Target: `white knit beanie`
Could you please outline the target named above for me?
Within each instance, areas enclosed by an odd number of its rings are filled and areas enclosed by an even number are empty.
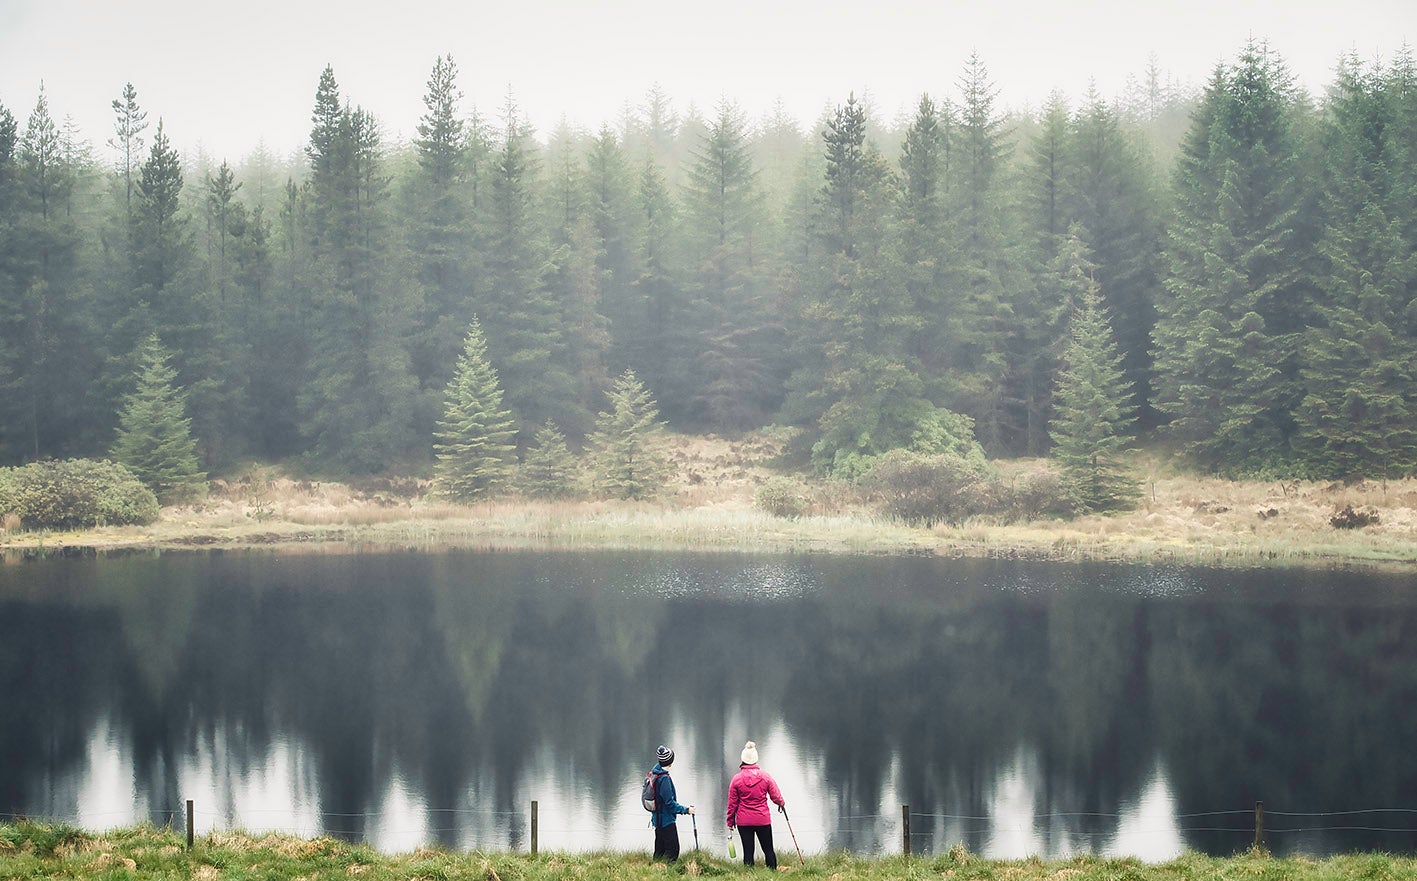
[[[755,742],[748,740],[741,754],[741,760],[743,764],[756,765],[759,759]]]

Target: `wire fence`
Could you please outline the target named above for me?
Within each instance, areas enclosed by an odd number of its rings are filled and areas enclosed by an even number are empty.
[[[558,839],[582,837],[600,841],[612,833],[643,834],[649,822],[632,824],[613,822],[594,826],[544,823],[535,800],[524,810],[491,810],[471,808],[417,808],[415,814],[440,820],[404,829],[387,826],[391,811],[339,812],[273,808],[216,811],[198,810],[191,800],[184,806],[144,810],[148,818],[163,818],[160,824],[178,829],[185,822],[190,847],[199,825],[207,834],[243,830],[308,837],[333,836],[366,841],[373,825],[380,836],[420,835],[430,838],[480,832],[484,837],[501,839],[501,848],[537,851],[543,832]],[[907,855],[929,853],[937,843],[945,850],[957,843],[1010,830],[1046,829],[1063,834],[1091,836],[1112,834],[1133,815],[1111,812],[1051,812],[1002,816],[913,811],[903,804],[899,814],[846,814],[796,830],[820,841],[866,836],[880,839],[877,849],[897,850]],[[1253,836],[1254,845],[1265,846],[1281,842],[1286,836],[1346,833],[1411,836],[1408,852],[1417,852],[1417,808],[1373,808],[1308,812],[1266,810],[1260,802],[1254,808],[1172,814],[1165,828],[1130,828],[1127,834],[1180,836],[1209,835]],[[83,811],[82,821],[90,825],[109,817],[118,825],[134,821],[133,810]],[[0,820],[11,822],[24,820],[66,823],[76,819],[0,812]],[[723,829],[716,821],[706,822],[705,838],[722,835]],[[282,817],[300,816],[294,823],[265,823],[260,819]],[[475,819],[482,821],[480,828],[459,821]],[[945,827],[921,829],[920,825],[939,825]],[[893,839],[898,847],[884,846]]]

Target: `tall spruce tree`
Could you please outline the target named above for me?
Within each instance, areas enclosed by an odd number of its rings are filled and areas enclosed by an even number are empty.
[[[309,311],[312,321],[309,375],[300,390],[299,403],[303,431],[320,461],[357,471],[372,472],[415,457],[422,446],[416,433],[419,396],[408,348],[417,289],[406,269],[406,254],[392,234],[390,199],[382,144],[376,120],[364,109],[342,104],[332,70],[326,66],[318,86],[307,153],[311,165],[308,186]]]
[[[605,318],[604,332],[608,335],[604,355],[606,361],[620,369],[631,364],[631,353],[635,347],[634,335],[638,330],[641,308],[635,288],[641,269],[634,246],[641,227],[635,196],[635,183],[619,140],[609,127],[603,127],[590,145],[585,161],[584,183],[591,238],[595,246],[594,261],[599,281],[598,313]],[[605,375],[602,387],[609,385]]]
[[[1071,341],[1063,355],[1054,398],[1055,415],[1049,427],[1054,445],[1051,455],[1062,467],[1064,483],[1081,509],[1094,512],[1129,508],[1139,494],[1139,485],[1120,456],[1131,439],[1129,432],[1134,419],[1134,408],[1118,348],[1095,282],[1090,281],[1071,320]]]
[[[802,275],[806,332],[803,336],[784,416],[810,427],[812,465],[820,472],[852,477],[866,471],[876,456],[901,447],[927,453],[966,451],[975,446],[972,421],[935,403],[910,353],[912,336],[919,326],[911,285],[902,283],[901,240],[893,232],[896,187],[883,158],[866,136],[866,113],[853,97],[833,115],[825,131],[826,182],[819,195],[813,221],[817,235]]]
[[[476,184],[472,177],[469,126],[460,113],[461,92],[457,84],[458,70],[452,56],[438,56],[431,71],[423,101],[425,108],[414,139],[417,165],[409,172],[405,208],[408,218],[410,258],[423,294],[411,341],[412,368],[424,393],[418,417],[421,432],[435,415],[437,394],[447,385],[458,356],[478,274],[472,208]]]
[[[523,426],[539,425],[551,419],[573,436],[583,437],[592,422],[589,412],[579,403],[576,382],[570,366],[562,309],[552,293],[549,277],[554,267],[548,234],[536,210],[536,162],[529,131],[510,95],[507,101],[502,141],[493,165],[489,191],[486,270],[478,299],[478,313],[483,316],[491,356],[497,362],[509,405]]]
[[[760,426],[781,400],[777,353],[781,351],[781,339],[767,313],[762,200],[742,112],[736,105],[723,100],[700,141],[689,169],[684,201],[690,230],[688,258],[693,327],[696,424],[718,430],[740,430]]]
[[[93,323],[94,310],[90,290],[80,263],[81,233],[68,207],[76,177],[67,157],[63,137],[50,112],[47,96],[42,88],[22,132],[8,112],[0,120],[0,212],[0,326],[0,382],[5,393],[0,398],[9,456],[33,459],[79,453],[95,442],[97,431],[89,403],[102,350]]]
[[[607,397],[609,408],[599,414],[590,442],[594,451],[596,488],[610,497],[624,499],[647,499],[658,494],[671,470],[664,446],[664,426],[658,419],[658,410],[650,393],[630,370],[617,378]]]
[[[1149,162],[1124,127],[1117,109],[1092,90],[1071,124],[1068,141],[1069,169],[1063,202],[1068,222],[1082,225],[1096,268],[1096,278],[1116,334],[1129,384],[1136,394],[1139,413],[1154,423],[1149,401],[1152,336],[1161,271],[1160,248],[1162,232],[1159,188]]]
[[[1184,143],[1174,185],[1175,211],[1169,230],[1170,273],[1158,309],[1156,332],[1157,405],[1171,417],[1169,432],[1192,462],[1231,473],[1293,468],[1291,445],[1301,393],[1298,357],[1300,334],[1312,322],[1314,294],[1312,196],[1301,177],[1300,151],[1293,120],[1301,105],[1282,61],[1264,47],[1251,42],[1235,65],[1217,67]]]
[[[647,158],[640,172],[636,197],[638,235],[634,257],[639,270],[630,293],[634,306],[620,323],[612,322],[612,335],[625,340],[624,359],[629,368],[664,400],[664,414],[671,423],[686,423],[690,418],[693,385],[690,307],[681,269],[680,222],[677,203],[671,198],[661,167],[653,160]]]
[[[1413,243],[1404,239],[1400,220],[1389,212],[1411,202],[1393,189],[1402,172],[1390,167],[1389,130],[1399,127],[1384,72],[1349,56],[1340,66],[1329,104],[1323,139],[1326,162],[1323,203],[1325,223],[1320,249],[1325,261],[1315,326],[1307,333],[1302,351],[1305,396],[1297,412],[1299,450],[1310,473],[1320,478],[1385,477],[1410,472],[1417,464],[1417,345],[1409,305],[1417,291],[1417,262]]]
[[[435,484],[442,495],[463,503],[490,495],[506,480],[515,457],[515,428],[510,411],[504,409],[497,374],[488,359],[486,342],[479,322],[474,319],[466,335],[463,354],[459,357],[454,375],[445,392],[445,411],[435,433]]]
[[[987,451],[998,454],[1017,448],[1017,438],[1010,436],[1005,409],[1007,402],[1007,336],[1013,320],[1014,296],[1027,290],[1026,280],[1021,279],[1008,234],[1002,172],[1012,149],[1003,116],[995,106],[997,90],[982,59],[976,53],[968,59],[958,82],[961,94],[958,126],[954,129],[950,179],[959,183],[950,187],[947,208],[954,226],[956,246],[952,261],[949,298],[940,313],[948,334],[941,347],[950,353],[948,405],[974,418],[978,439]]]
[[[1009,335],[1009,425],[1017,437],[1017,449],[1030,456],[1044,455],[1048,447],[1047,418],[1057,357],[1063,344],[1058,338],[1072,298],[1063,293],[1069,273],[1056,265],[1061,252],[1085,247],[1079,240],[1070,240],[1066,193],[1072,173],[1070,161],[1070,116],[1062,94],[1054,93],[1045,107],[1037,129],[1029,143],[1029,153],[1021,181],[1020,253],[1033,276],[1030,284],[1019,291],[1014,302],[1016,320]]]
[[[200,468],[190,420],[185,413],[185,397],[175,384],[177,373],[169,363],[171,356],[154,333],[145,341],[140,352],[140,368],[134,379],[134,388],[123,401],[118,420],[118,432],[110,453],[115,460],[129,469],[165,503],[187,501],[204,495],[206,474]]]

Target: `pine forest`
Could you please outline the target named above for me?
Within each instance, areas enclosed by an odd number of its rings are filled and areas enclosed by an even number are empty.
[[[1105,507],[1116,492],[1114,461],[1126,447],[1148,447],[1207,474],[1325,479],[1399,477],[1417,471],[1417,58],[1339,59],[1323,95],[1299,90],[1279,55],[1257,40],[1217,66],[1202,87],[1178,89],[1154,65],[1122,96],[1061,96],[1027,112],[1004,108],[983,58],[962,59],[951,94],[922,95],[911,113],[883,120],[866,95],[844,95],[809,128],[782,112],[751,120],[731,101],[683,110],[656,87],[598,130],[531,131],[512,93],[491,112],[465,105],[454,58],[432,59],[417,136],[394,143],[328,67],[312,77],[309,138],[299,155],[182,156],[139,84],[115,84],[112,132],[78,132],[40,90],[31,107],[0,107],[0,464],[109,456],[140,445],[163,481],[220,474],[246,461],[291,462],[330,474],[422,473],[457,497],[519,485],[553,494],[554,462],[603,441],[623,457],[600,467],[607,493],[635,498],[655,469],[614,426],[730,436],[772,425],[794,428],[796,463],[819,476],[858,478],[893,451],[987,459],[1052,456]],[[157,424],[175,432],[171,445],[140,436]]]

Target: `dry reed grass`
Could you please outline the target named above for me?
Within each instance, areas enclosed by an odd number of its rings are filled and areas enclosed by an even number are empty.
[[[1226,480],[1168,471],[1139,458],[1137,472],[1147,476],[1136,510],[1118,514],[1013,522],[994,517],[977,517],[961,525],[914,529],[877,514],[847,485],[802,478],[808,513],[797,520],[773,517],[753,508],[756,489],[777,473],[771,467],[788,440],[782,434],[762,433],[741,439],[671,436],[668,449],[676,471],[658,498],[643,502],[592,500],[540,501],[506,497],[464,506],[431,497],[428,481],[398,478],[351,483],[302,479],[268,466],[253,467],[226,481],[213,481],[211,494],[199,504],[164,509],[160,521],[148,527],[112,527],[65,534],[14,533],[0,539],[0,547],[18,550],[40,546],[277,546],[329,551],[387,544],[433,548],[444,546],[562,546],[724,548],[888,553],[917,552],[1058,558],[1173,559],[1202,562],[1367,563],[1417,563],[1417,481],[1341,483],[1290,483]],[[1335,530],[1328,519],[1350,504],[1356,510],[1377,510],[1380,521],[1363,529]],[[1006,474],[1042,466],[1035,459],[1001,463]]]

